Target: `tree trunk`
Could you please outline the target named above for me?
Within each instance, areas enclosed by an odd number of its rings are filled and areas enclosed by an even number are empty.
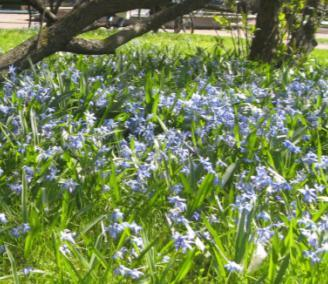
[[[302,21],[299,28],[292,32],[291,38],[288,44],[288,49],[289,55],[296,54],[301,55],[305,55],[309,53],[314,49],[317,44],[315,37],[315,33],[320,23],[320,15],[319,10],[320,0],[307,0],[306,4],[303,10]]]
[[[106,54],[114,52],[117,48],[130,40],[151,30],[158,28],[165,23],[185,14],[203,7],[210,0],[188,0],[178,4],[165,8],[156,14],[103,40],[86,40],[74,38],[78,34],[82,33],[85,28],[93,23],[100,18],[109,14],[114,14],[125,11],[142,8],[149,8],[153,6],[153,0],[85,0],[80,2],[72,11],[56,21],[50,26],[42,29],[39,35],[29,39],[0,57],[0,76],[6,73],[11,65],[15,67],[20,71],[29,67],[31,63],[36,63],[46,57],[59,51],[65,51],[86,54]],[[161,4],[167,7],[171,0],[157,0],[156,4]]]
[[[90,25],[98,19],[109,14],[113,14],[124,11],[136,9],[140,7],[151,7],[153,0],[124,0],[126,1],[118,0],[87,0],[80,2],[77,7],[49,27],[43,28],[40,34],[29,39],[5,54],[0,56],[0,72],[9,68],[12,64],[20,70],[27,69],[30,65],[30,63],[36,63],[48,56],[62,49],[72,38],[80,33],[86,27]],[[159,0],[159,2],[169,2],[166,0]]]
[[[275,55],[279,42],[279,12],[282,4],[280,0],[261,0],[260,3],[256,21],[256,28],[254,36],[251,47],[249,58],[252,60],[257,60],[265,62],[271,62]]]

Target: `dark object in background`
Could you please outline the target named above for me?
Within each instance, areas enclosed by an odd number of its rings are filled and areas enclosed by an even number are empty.
[[[22,10],[24,5],[26,6],[26,3],[24,4],[23,1],[15,0],[0,0],[0,8],[6,10]]]
[[[115,15],[113,15],[108,17],[108,26],[111,27],[118,28],[122,27],[126,27],[130,25],[131,24],[130,21],[122,17]]]

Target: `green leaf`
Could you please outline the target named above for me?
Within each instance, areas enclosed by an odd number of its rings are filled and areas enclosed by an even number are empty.
[[[194,251],[189,251],[186,255],[186,256],[183,262],[179,267],[179,269],[176,277],[173,282],[174,283],[181,283],[181,282],[186,276],[190,270],[193,264]]]
[[[102,215],[98,217],[86,225],[80,232],[81,234],[85,234],[86,233],[92,228],[99,222],[104,219],[107,215]]]
[[[27,183],[25,170],[23,168],[22,175],[22,186],[21,197],[22,215],[23,221],[24,223],[28,223],[28,185]]]
[[[289,254],[285,256],[281,265],[279,269],[279,271],[276,278],[274,282],[274,284],[278,284],[282,283],[282,280],[287,269],[289,265],[290,256]]]
[[[6,252],[10,262],[11,266],[13,280],[15,284],[19,284],[20,282],[17,272],[17,267],[16,262],[11,252],[8,247],[9,246],[5,246]]]
[[[239,162],[235,162],[231,164],[230,164],[226,170],[222,178],[222,187],[225,187],[226,185],[229,181],[237,167],[238,163]]]

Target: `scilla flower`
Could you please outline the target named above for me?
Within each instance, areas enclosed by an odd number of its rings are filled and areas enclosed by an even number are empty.
[[[8,221],[5,214],[4,213],[0,213],[0,223],[5,224],[8,222]]]
[[[244,269],[243,268],[240,264],[237,264],[237,263],[233,261],[229,261],[228,263],[223,266],[230,272],[240,272]]]

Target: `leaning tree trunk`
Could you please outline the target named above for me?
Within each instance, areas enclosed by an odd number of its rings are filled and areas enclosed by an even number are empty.
[[[256,21],[256,28],[250,51],[249,58],[252,60],[257,60],[265,62],[270,62],[274,58],[278,45],[280,41],[279,36],[279,12],[282,4],[280,0],[261,0],[260,3]]]
[[[115,0],[111,1],[105,0],[88,0],[80,2],[82,3],[75,9],[49,27],[46,27],[41,30],[40,34],[29,39],[5,54],[0,56],[0,71],[6,70],[12,65],[21,70],[25,69],[30,66],[30,63],[35,63],[52,54],[62,49],[73,37],[77,35],[87,26],[92,24],[96,20],[110,13],[117,13],[127,10],[131,10],[139,7],[137,3],[146,4],[150,4],[151,0],[136,1],[132,0],[127,0],[122,3],[121,0]]]
[[[291,38],[288,44],[288,51],[289,55],[295,54],[300,55],[305,55],[309,53],[314,49],[318,42],[315,39],[315,33],[320,23],[320,14],[319,12],[320,0],[307,0],[305,6],[303,10],[302,20],[300,26],[291,34]]]
[[[74,9],[62,18],[56,20],[48,27],[43,28],[38,36],[34,36],[8,52],[0,56],[0,80],[8,70],[10,66],[14,66],[20,71],[27,68],[32,64],[39,62],[46,57],[59,51],[63,51],[82,54],[106,54],[113,53],[120,46],[134,38],[142,35],[151,30],[159,28],[162,25],[192,11],[203,8],[210,0],[187,0],[177,4],[169,5],[171,0],[156,0],[156,4],[162,4],[165,8],[157,13],[148,18],[137,23],[102,40],[89,40],[74,38],[83,32],[83,30],[100,18],[107,15],[130,10],[142,8],[151,8],[154,4],[154,0],[83,0]]]

